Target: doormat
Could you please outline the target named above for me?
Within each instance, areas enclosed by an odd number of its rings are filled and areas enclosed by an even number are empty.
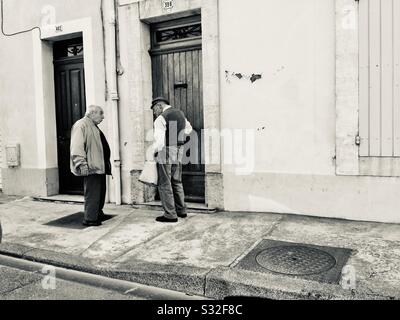
[[[73,229],[84,229],[88,227],[82,225],[82,223],[84,219],[84,212],[79,212],[74,214],[63,217],[53,221],[51,221],[45,224],[47,226],[51,226],[64,228]],[[102,222],[108,221],[109,220],[115,217],[115,215],[104,215],[103,219],[102,217]]]
[[[284,242],[271,240],[264,240],[235,266],[235,268],[256,272],[277,274],[292,277],[316,281],[323,283],[336,284],[340,283],[342,271],[353,251],[351,249],[327,247],[305,244]]]

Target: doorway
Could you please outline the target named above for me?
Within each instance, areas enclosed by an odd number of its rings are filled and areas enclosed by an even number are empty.
[[[57,136],[59,177],[60,194],[75,194],[79,195],[83,194],[83,178],[74,176],[70,170],[70,155],[71,129],[75,122],[84,117],[86,110],[85,83],[83,49],[84,51],[82,37],[63,41],[54,42],[54,70],[56,106]]]
[[[197,15],[187,18],[173,20],[152,25],[151,27],[152,47],[151,51],[152,63],[153,97],[164,96],[169,100],[172,106],[182,110],[194,128],[191,139],[195,139],[199,142],[196,151],[185,146],[186,156],[191,159],[190,163],[183,166],[183,184],[187,202],[205,203],[205,168],[201,146],[202,137],[204,126],[203,101],[202,52],[202,37],[201,16]]]

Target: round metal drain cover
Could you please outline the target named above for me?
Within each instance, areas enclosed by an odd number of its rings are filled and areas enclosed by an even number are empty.
[[[336,264],[335,258],[327,252],[314,248],[303,246],[278,246],[276,247],[272,247],[265,250],[258,254],[256,258],[257,263],[262,267],[273,272],[288,275],[295,275],[297,276],[319,274],[325,272],[333,268]]]

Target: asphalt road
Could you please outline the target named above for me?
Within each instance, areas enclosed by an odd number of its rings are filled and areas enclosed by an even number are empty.
[[[44,279],[45,275],[34,272],[30,272],[4,266],[0,266],[0,300],[145,300],[143,298],[117,292],[109,289],[95,287],[75,282],[58,279],[53,282]]]
[[[13,258],[0,255],[0,300],[182,300],[203,299],[200,297],[194,297],[181,293],[172,291],[119,280],[112,279],[100,276],[41,264]]]

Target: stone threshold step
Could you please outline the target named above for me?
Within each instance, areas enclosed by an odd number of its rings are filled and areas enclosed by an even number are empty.
[[[53,202],[69,203],[78,204],[84,204],[84,197],[80,195],[54,195],[56,196],[38,197],[33,197],[34,201]],[[213,213],[217,212],[217,209],[208,207],[204,204],[194,203],[187,203],[188,210],[203,213]],[[162,206],[160,201],[152,201],[154,202],[143,203],[139,203],[132,206],[138,208],[148,209],[155,210],[162,210]]]
[[[54,195],[56,196],[38,197],[33,197],[33,200],[37,201],[50,202],[55,202],[70,203],[83,204],[84,202],[84,197],[80,195]]]
[[[193,211],[203,213],[213,213],[217,212],[217,208],[211,208],[209,207],[205,204],[196,203],[192,203],[188,202],[187,205],[189,211]],[[136,207],[148,209],[158,210],[162,210],[162,206],[160,201],[152,201],[154,202],[140,203],[133,205]]]

